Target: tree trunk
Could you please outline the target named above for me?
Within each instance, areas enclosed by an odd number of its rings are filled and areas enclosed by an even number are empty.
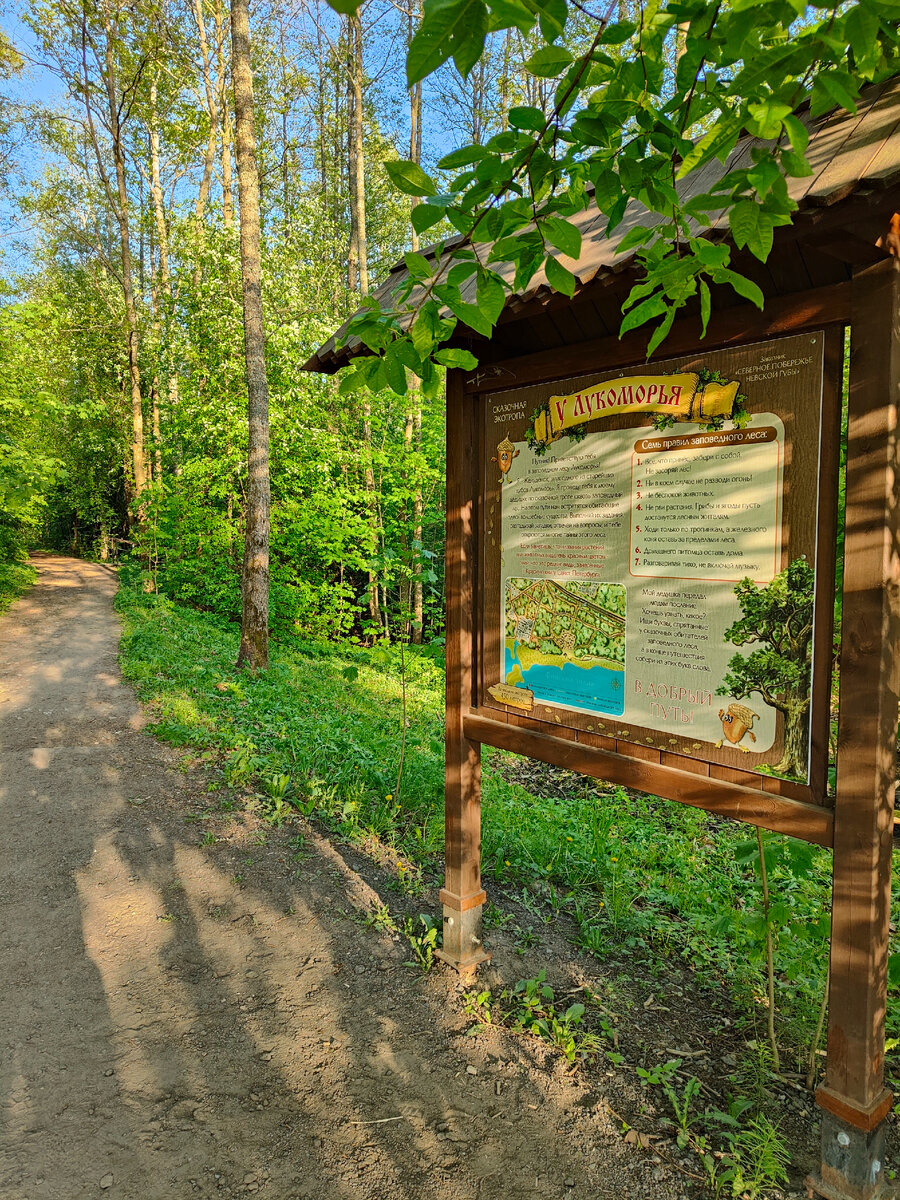
[[[154,330],[156,345],[156,354],[168,359],[168,354],[162,351],[162,324],[159,313],[160,299],[171,300],[171,286],[168,251],[168,235],[165,217],[160,171],[160,139],[157,106],[157,79],[154,75],[150,88],[150,115],[151,195],[158,246],[159,260],[158,286],[155,290],[154,317]],[[158,482],[162,475],[161,418],[158,375],[154,373],[151,390],[155,474]],[[178,389],[177,378],[170,369],[169,376],[170,397],[177,401]]]
[[[193,0],[193,10],[198,32],[199,43],[201,52],[201,64],[205,96],[210,125],[203,165],[203,172],[195,206],[198,228],[204,217],[210,189],[218,137],[219,112],[212,80],[211,65],[203,8],[203,0]]]
[[[788,700],[788,710],[785,715],[784,732],[784,749],[782,759],[773,769],[780,774],[797,776],[806,780],[808,768],[808,717],[809,703],[807,699],[799,702]]]
[[[268,665],[269,562],[270,506],[268,392],[265,365],[265,344],[261,287],[259,184],[255,142],[248,0],[231,0],[232,63],[235,109],[235,143],[239,193],[240,235],[246,374],[248,397],[248,475],[244,558],[242,574],[242,625],[238,664],[261,670]]]
[[[223,224],[226,229],[231,229],[233,221],[232,144],[233,140],[230,115],[227,103],[227,73],[225,61],[225,43],[228,31],[224,28],[227,18],[222,9],[221,0],[217,0],[215,11],[217,57],[218,97],[217,101],[221,119],[221,159],[223,202]]]
[[[140,352],[140,334],[134,294],[130,234],[129,208],[121,116],[122,107],[117,85],[112,34],[107,26],[105,49],[105,79],[116,181],[117,200],[116,213],[119,229],[122,270],[122,284],[127,326],[127,351],[129,370],[132,423],[132,458],[135,498],[139,506],[148,482],[144,443],[143,407],[139,358]]]
[[[348,47],[350,98],[349,125],[350,159],[351,237],[351,251],[354,255],[359,289],[363,297],[369,293],[365,199],[365,161],[363,131],[363,55],[361,19],[358,11],[348,18]]]
[[[365,167],[363,133],[363,75],[361,18],[358,11],[347,18],[348,60],[348,101],[349,181],[351,220],[350,252],[348,258],[348,281],[351,288],[357,287],[364,297],[369,292],[365,203]],[[371,436],[371,405],[366,399],[363,409],[362,431],[365,487],[375,546],[379,544],[380,528]],[[383,619],[376,573],[369,572],[369,610],[372,620],[381,625]]]

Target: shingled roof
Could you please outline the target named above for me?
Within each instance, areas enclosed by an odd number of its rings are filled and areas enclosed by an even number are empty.
[[[766,294],[781,294],[839,280],[848,274],[847,266],[874,249],[873,242],[863,245],[867,231],[859,229],[859,207],[847,203],[856,200],[880,214],[885,205],[900,205],[900,76],[864,89],[855,115],[839,109],[813,122],[806,105],[796,113],[811,132],[807,153],[812,175],[787,180],[789,193],[799,206],[792,236],[778,229],[768,271],[744,254],[737,268],[757,279]],[[527,289],[508,297],[500,323],[535,315],[559,298],[577,310],[581,301],[583,326],[585,306],[598,289],[627,279],[636,262],[634,251],[619,252],[618,247],[631,228],[658,223],[664,218],[632,200],[612,237],[605,236],[607,217],[593,206],[571,219],[582,233],[582,250],[577,261],[560,255],[560,260],[577,277],[576,294],[572,301],[553,292],[542,269],[533,277]],[[708,191],[729,171],[750,164],[752,148],[766,144],[749,136],[740,140],[724,165],[715,159],[682,181],[680,191],[685,200]],[[355,336],[340,346],[346,324],[309,359],[304,369],[332,373],[367,349]],[[819,220],[824,210],[853,207],[854,221],[839,232],[837,253],[829,242],[835,238],[836,224]],[[409,273],[401,260],[374,293],[378,299],[386,298]],[[701,232],[726,237],[729,224],[724,212]],[[773,262],[793,236],[790,252],[797,259],[793,272],[785,260]],[[811,251],[832,257],[831,273],[811,261]],[[611,324],[595,302],[589,310],[601,326]],[[463,300],[474,302],[474,279],[462,287]],[[459,325],[452,344],[476,337]],[[807,234],[807,244],[800,251],[796,247],[797,228]],[[514,267],[500,263],[497,271],[511,280]],[[578,340],[559,334],[557,343]]]

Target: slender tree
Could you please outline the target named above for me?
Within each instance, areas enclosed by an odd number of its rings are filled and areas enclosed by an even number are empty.
[[[240,220],[240,249],[246,377],[248,400],[248,477],[245,517],[245,547],[242,574],[242,620],[238,665],[263,670],[268,664],[270,494],[269,457],[269,398],[265,362],[265,339],[261,287],[259,180],[256,151],[248,0],[231,0],[232,68],[235,116],[234,124]]]
[[[86,125],[109,206],[118,226],[121,266],[121,283],[125,308],[132,424],[132,466],[135,497],[139,504],[148,482],[140,366],[140,331],[134,285],[131,243],[131,203],[127,182],[125,139],[139,84],[150,57],[147,49],[136,58],[124,78],[120,74],[123,25],[129,18],[128,10],[116,4],[108,6],[94,17],[83,4],[79,13],[81,58],[79,88],[84,105]],[[103,118],[112,151],[113,173],[108,172],[106,153],[97,128],[98,116]]]

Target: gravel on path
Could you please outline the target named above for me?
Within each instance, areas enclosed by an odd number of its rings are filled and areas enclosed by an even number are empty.
[[[403,964],[409,948],[363,918],[384,897],[376,873],[363,878],[352,854],[307,830],[308,850],[299,862],[290,830],[269,831],[244,813],[229,815],[210,844],[201,817],[215,802],[206,768],[143,732],[147,718],[117,669],[116,575],[101,565],[46,555],[35,558],[40,580],[0,621],[0,1181],[0,1200],[76,1200],[99,1196],[140,1200],[267,1195],[276,1200],[589,1200],[675,1200],[694,1191],[685,1175],[629,1145],[605,1101],[558,1056],[492,1031],[467,1039],[455,974],[442,967],[423,977]]]

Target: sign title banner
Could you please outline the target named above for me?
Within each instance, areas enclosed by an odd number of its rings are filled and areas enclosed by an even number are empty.
[[[705,422],[717,417],[731,417],[739,387],[739,383],[704,380],[698,372],[676,374],[649,376],[637,375],[604,382],[595,389],[585,389],[567,396],[551,397],[546,406],[535,418],[534,435],[537,442],[548,443],[556,440],[564,431],[586,422],[624,413],[666,413],[681,421]]]

